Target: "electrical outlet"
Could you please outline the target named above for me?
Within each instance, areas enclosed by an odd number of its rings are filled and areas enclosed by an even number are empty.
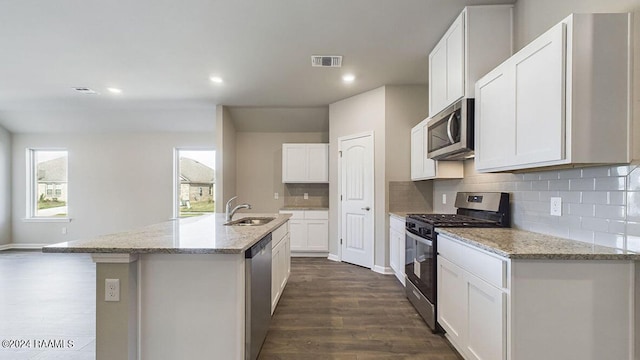
[[[277,200],[279,199],[279,194],[280,193],[276,192],[274,194],[274,199]]]
[[[309,197],[308,193],[304,193],[303,196],[304,200],[308,200],[309,198]]]
[[[61,233],[62,235],[66,235],[67,233],[67,227],[62,227],[61,229]]]
[[[120,301],[120,288],[119,279],[105,279],[105,301],[117,302]]]
[[[442,194],[442,204],[446,204],[447,200],[446,198],[446,194]]]
[[[550,200],[550,215],[553,216],[561,216],[562,214],[562,201],[561,197],[551,197]]]

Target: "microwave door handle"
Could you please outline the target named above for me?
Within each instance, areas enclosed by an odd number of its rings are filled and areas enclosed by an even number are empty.
[[[455,112],[451,114],[447,122],[447,135],[452,145],[453,144],[455,143],[452,132],[452,127],[451,129],[453,119],[455,115]]]

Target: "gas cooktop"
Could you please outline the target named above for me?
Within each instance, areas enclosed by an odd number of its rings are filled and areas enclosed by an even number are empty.
[[[475,218],[468,216],[456,214],[408,214],[407,217],[411,219],[422,221],[436,227],[457,227],[472,226],[476,227],[485,225],[486,226],[496,226],[498,222],[489,220]]]

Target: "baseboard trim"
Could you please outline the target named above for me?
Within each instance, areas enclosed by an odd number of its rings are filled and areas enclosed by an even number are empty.
[[[0,245],[0,251],[7,250],[11,249],[11,245],[10,244],[6,244],[4,245]]]
[[[291,252],[291,257],[327,257],[328,252]]]
[[[388,267],[378,266],[379,265],[374,265],[374,268],[373,266],[372,271],[382,274],[387,275],[394,275],[395,273],[392,268]]]
[[[332,254],[330,252],[327,258],[332,261],[339,262],[341,261],[339,257],[337,256],[339,255]]]

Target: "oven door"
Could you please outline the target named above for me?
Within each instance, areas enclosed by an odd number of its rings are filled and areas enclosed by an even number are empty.
[[[435,248],[432,240],[426,239],[407,230],[406,232],[406,257],[405,272],[407,279],[413,283],[418,290],[428,299],[431,304],[435,304],[436,300],[435,276],[436,266],[435,264],[436,258]]]

